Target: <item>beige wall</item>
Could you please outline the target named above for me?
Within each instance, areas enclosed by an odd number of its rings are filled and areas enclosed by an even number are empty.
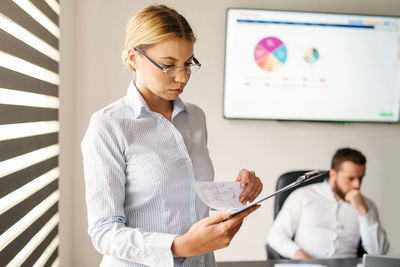
[[[337,147],[350,146],[360,149],[368,156],[368,168],[362,190],[377,203],[383,224],[387,230],[392,245],[389,253],[400,255],[400,216],[398,210],[400,182],[398,168],[400,152],[400,124],[352,123],[346,125],[338,123],[223,120],[222,110],[225,27],[225,13],[227,7],[240,7],[293,10],[374,14],[400,16],[400,6],[397,0],[337,0],[333,1],[321,0],[234,0],[200,1],[173,0],[159,1],[175,8],[186,16],[199,37],[194,51],[204,67],[193,76],[182,97],[185,101],[192,102],[202,107],[207,115],[210,153],[216,170],[216,180],[234,180],[238,171],[243,167],[254,170],[264,181],[264,194],[272,192],[278,175],[287,170],[305,168],[328,168],[331,156]],[[80,141],[87,127],[90,116],[94,111],[123,96],[131,76],[120,61],[120,54],[123,44],[125,25],[130,16],[154,1],[134,0],[85,0],[73,1],[62,1],[61,28],[62,32],[61,45],[62,58],[61,69],[61,160],[62,175],[60,183],[61,193],[61,242],[60,251],[62,266],[97,266],[101,256],[92,248],[87,233],[86,211],[80,149]],[[244,225],[229,248],[215,252],[218,261],[237,260],[258,260],[266,258],[264,247],[272,220],[273,201],[269,201],[245,221]]]
[[[60,200],[59,204],[60,214],[60,218],[59,233],[60,237],[59,254],[60,262],[62,267],[74,266],[75,255],[72,251],[73,242],[76,238],[75,235],[80,234],[81,230],[76,230],[80,228],[74,227],[74,219],[76,218],[72,213],[74,209],[73,200],[73,187],[78,185],[74,181],[74,163],[73,158],[77,152],[75,142],[75,92],[76,88],[75,73],[76,62],[75,49],[75,33],[75,5],[74,0],[70,1],[61,1],[60,28],[61,28],[60,45],[60,87],[59,93],[60,97],[60,106],[59,117],[61,126],[59,135],[60,149],[59,163],[61,175],[59,180]],[[95,266],[95,264],[91,264],[90,266]],[[79,264],[76,266],[84,266]]]

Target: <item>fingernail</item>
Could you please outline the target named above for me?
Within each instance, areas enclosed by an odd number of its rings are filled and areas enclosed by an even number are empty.
[[[244,198],[245,197],[241,197],[240,200],[240,202],[243,202]]]
[[[240,184],[240,187],[243,188],[244,188],[245,184]]]

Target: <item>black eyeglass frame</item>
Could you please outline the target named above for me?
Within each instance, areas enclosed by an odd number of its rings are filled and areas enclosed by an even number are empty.
[[[170,68],[166,68],[159,63],[150,58],[142,49],[138,48],[134,48],[134,50],[138,51],[140,53],[144,56],[152,63],[158,68],[165,73],[166,76],[167,74],[167,72],[172,69],[174,68],[182,70],[186,70],[185,71],[187,74],[189,69],[190,73],[192,72],[191,66],[197,65],[199,69],[201,67],[201,63],[194,57],[192,58],[194,63],[190,63],[190,66],[184,67],[177,67],[175,66]]]

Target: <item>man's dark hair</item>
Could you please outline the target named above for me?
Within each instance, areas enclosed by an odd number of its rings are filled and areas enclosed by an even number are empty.
[[[331,168],[337,171],[339,171],[341,164],[346,161],[350,161],[358,165],[365,165],[366,163],[366,159],[364,155],[359,151],[349,148],[342,148],[337,150],[332,159],[331,166]]]

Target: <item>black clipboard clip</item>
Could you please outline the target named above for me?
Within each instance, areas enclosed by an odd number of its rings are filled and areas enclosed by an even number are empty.
[[[305,173],[299,177],[295,181],[288,185],[261,199],[247,206],[237,210],[232,211],[231,216],[233,216],[251,207],[259,204],[267,199],[268,199],[276,195],[286,191],[295,187],[299,185],[307,182],[314,179],[326,174],[329,171],[327,171],[314,170],[309,172]]]

